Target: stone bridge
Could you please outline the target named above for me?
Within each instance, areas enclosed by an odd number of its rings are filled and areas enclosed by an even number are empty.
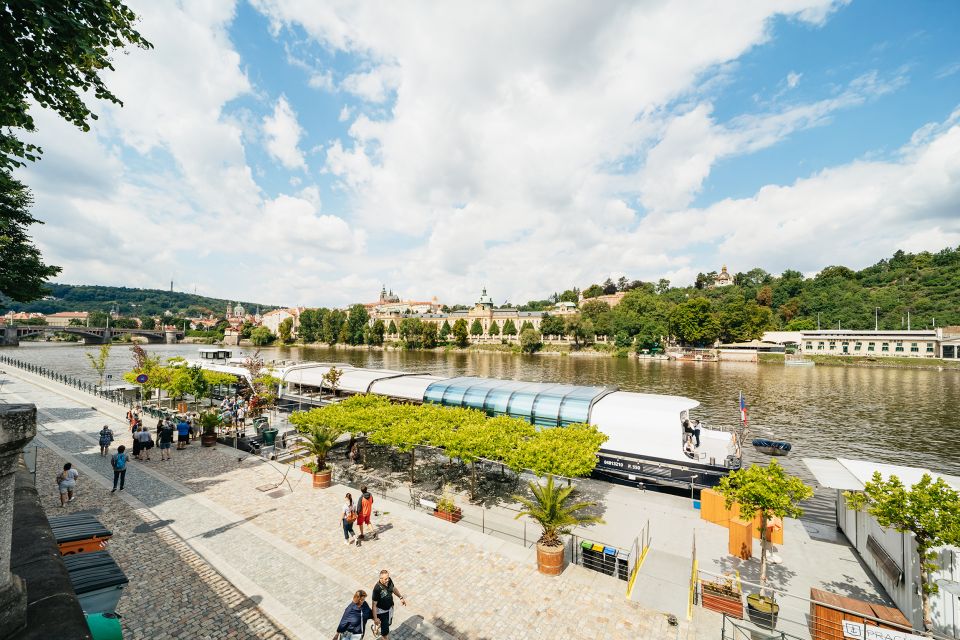
[[[86,344],[105,344],[111,342],[116,335],[128,334],[146,337],[149,343],[175,343],[184,337],[184,332],[179,330],[156,330],[117,328],[103,328],[75,326],[23,325],[7,325],[0,327],[1,342],[0,346],[17,346],[22,338],[38,334],[67,333],[81,336]]]

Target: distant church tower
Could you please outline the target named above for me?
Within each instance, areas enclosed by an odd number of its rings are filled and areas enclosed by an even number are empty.
[[[173,292],[173,280],[171,280],[170,283],[170,292]]]
[[[227,307],[226,314],[226,318],[229,319],[234,316],[233,315],[233,308],[232,303],[228,302]]]

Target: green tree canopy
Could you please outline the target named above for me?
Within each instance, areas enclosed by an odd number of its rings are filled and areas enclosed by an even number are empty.
[[[250,339],[253,344],[257,346],[262,346],[267,345],[274,341],[276,338],[267,327],[260,326],[253,329],[250,335]]]
[[[452,329],[448,321],[445,319],[440,329],[439,334],[439,339],[442,341],[446,341],[448,338]]]
[[[398,331],[397,327],[394,321],[392,319],[389,324],[387,329],[387,333],[390,335],[397,335]]]
[[[492,337],[493,336],[500,336],[500,328],[497,322],[494,319],[489,326],[488,331],[488,335]]]
[[[474,336],[481,336],[483,333],[483,328],[481,323],[479,319],[475,319],[471,325],[470,330],[470,334]]]
[[[740,513],[746,515],[759,513],[761,520],[761,561],[760,574],[761,596],[765,596],[767,557],[769,542],[766,534],[768,521],[772,518],[797,518],[804,512],[798,503],[813,497],[813,490],[796,477],[791,476],[773,459],[768,467],[756,465],[734,471],[722,478],[717,488],[718,492],[723,495],[728,509],[736,502],[740,505]]]
[[[104,70],[113,70],[110,56],[112,51],[130,45],[146,48],[153,46],[133,28],[138,17],[119,0],[93,0],[82,2],[42,2],[28,1],[4,3],[4,19],[0,21],[0,101],[0,170],[6,170],[37,158],[41,151],[37,146],[22,142],[15,133],[15,129],[36,131],[33,118],[29,112],[32,103],[51,109],[64,119],[85,131],[89,130],[89,121],[97,118],[84,103],[84,94],[116,104],[123,104],[106,86],[98,74]]]
[[[513,320],[508,318],[504,323],[502,330],[503,335],[510,336],[517,335],[518,331],[515,324]]]
[[[521,330],[520,339],[520,344],[522,352],[527,353],[534,353],[539,350],[543,346],[541,334],[531,327]]]
[[[554,336],[561,337],[565,335],[565,324],[562,318],[556,316],[552,316],[545,313],[541,321],[540,330],[543,336]]]
[[[929,596],[938,592],[938,586],[931,579],[931,573],[936,570],[937,549],[946,546],[960,546],[960,495],[941,478],[934,481],[930,475],[925,473],[919,482],[908,489],[897,476],[892,475],[885,481],[879,472],[875,472],[871,481],[866,482],[863,492],[845,492],[844,496],[850,509],[866,512],[875,518],[880,526],[913,534],[920,562],[921,596],[925,631],[932,631],[932,623]]]
[[[454,342],[457,347],[464,348],[469,344],[469,337],[467,327],[467,323],[465,319],[459,318],[454,323],[452,331]]]
[[[278,332],[280,340],[284,343],[291,343],[293,326],[294,322],[292,317],[287,317],[281,321],[278,327]]]
[[[12,178],[8,171],[0,170],[0,295],[8,297],[15,301],[26,302],[42,297],[48,291],[44,285],[46,281],[61,272],[60,267],[45,264],[39,251],[32,243],[27,233],[27,227],[38,222],[29,212],[32,201],[32,197],[28,189],[20,182]]]
[[[363,304],[355,304],[350,307],[347,320],[348,330],[348,335],[347,342],[352,345],[360,345],[364,343],[364,330],[368,323],[369,315]]]

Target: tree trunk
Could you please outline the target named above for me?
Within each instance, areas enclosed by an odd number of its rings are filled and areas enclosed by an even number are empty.
[[[410,452],[410,459],[411,457],[410,463],[411,485],[415,484],[415,446]]]
[[[471,498],[476,499],[477,495],[477,463],[475,460],[472,464],[471,485]]]
[[[766,596],[766,580],[767,558],[767,514],[763,511],[761,514],[761,530],[760,534],[761,544],[761,561],[759,582],[761,587],[760,592],[761,597]]]
[[[928,589],[929,573],[926,565],[928,561],[927,556],[930,553],[926,546],[918,544],[918,553],[920,560],[921,599],[922,605],[923,620],[925,635],[932,635],[932,620]]]

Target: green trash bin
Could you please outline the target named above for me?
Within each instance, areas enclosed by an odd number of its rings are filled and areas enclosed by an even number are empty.
[[[115,613],[101,612],[101,613],[86,614],[86,620],[92,636],[94,640],[122,640],[122,629],[119,615]]]
[[[275,439],[278,433],[278,429],[264,428],[261,432],[262,439],[264,444],[262,445],[271,446],[275,444]]]

